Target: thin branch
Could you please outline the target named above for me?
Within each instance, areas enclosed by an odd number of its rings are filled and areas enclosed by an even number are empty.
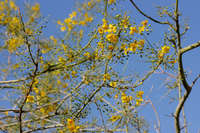
[[[20,110],[12,109],[0,109],[0,112],[7,112],[20,113]],[[30,111],[24,110],[22,110],[22,113],[26,113]]]
[[[148,101],[151,105],[156,117],[157,122],[157,126],[156,129],[157,133],[160,133],[160,120],[159,115],[155,107],[150,99]]]
[[[52,125],[38,128],[33,129],[26,131],[22,132],[25,133],[30,133],[36,131],[44,130],[49,129],[61,127],[65,127],[64,126],[63,124],[54,124],[56,125]]]
[[[78,118],[80,114],[85,108],[88,104],[89,103],[90,103],[92,99],[96,94],[98,92],[99,92],[104,84],[104,81],[91,95],[88,99],[86,102],[85,100],[85,102],[81,108],[79,109],[75,115],[72,115],[76,118]]]
[[[48,115],[36,118],[29,120],[22,121],[22,124],[24,124],[36,121],[43,120],[47,118],[49,118],[55,116],[55,114],[50,114],[52,115]],[[19,124],[18,120],[17,122],[10,123],[8,124],[0,125],[0,129],[4,129],[8,127],[11,128],[9,127],[15,126]]]
[[[161,24],[169,24],[169,22],[162,22],[151,17],[145,13],[141,10],[140,9],[135,3],[133,0],[130,0],[130,1],[132,4],[137,10],[139,12],[145,17],[151,20],[156,23]]]
[[[32,77],[25,77],[27,78],[22,78],[15,80],[1,81],[0,80],[0,84],[7,84],[20,82],[30,79]]]
[[[151,76],[158,68],[162,62],[162,60],[160,60],[157,65],[157,66],[152,69],[154,70],[149,71],[143,78],[136,81],[132,87],[133,88],[135,88],[143,84],[145,80]]]
[[[183,54],[186,52],[187,52],[200,46],[200,41],[198,41],[198,42],[190,45],[184,48],[182,48],[180,52]]]
[[[96,101],[95,104],[97,107],[98,112],[99,111],[102,123],[104,128],[104,132],[106,133],[107,131],[107,129],[104,121],[103,114],[101,110],[101,109],[97,103]]]
[[[194,85],[200,77],[200,73],[193,81],[191,87],[195,86]]]

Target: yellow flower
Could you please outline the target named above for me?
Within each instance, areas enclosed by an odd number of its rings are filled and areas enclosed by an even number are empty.
[[[41,4],[37,3],[33,6],[32,6],[31,10],[32,8],[32,11],[38,12],[40,9],[40,5]]]
[[[101,27],[99,27],[98,30],[99,33],[102,34],[104,33],[104,29]]]
[[[136,41],[131,43],[130,43],[129,47],[129,51],[135,52],[138,46],[137,42]]]
[[[138,44],[140,47],[139,46],[140,51],[144,46],[145,42],[146,41],[142,39],[142,40],[139,41]]]
[[[104,81],[109,80],[110,80],[111,76],[110,78],[110,74],[106,73],[106,75],[105,73],[103,79],[104,77]]]
[[[116,33],[117,31],[117,27],[112,24],[109,24],[107,31],[107,32],[111,32]]]
[[[140,23],[142,24],[145,28],[148,22],[148,20],[145,20]]]
[[[112,45],[108,45],[108,49],[111,50],[115,49],[114,48],[114,46]]]
[[[113,88],[117,87],[117,82],[113,81],[114,82],[110,82],[110,86],[115,87]]]
[[[46,95],[45,91],[41,91],[40,94],[41,97],[45,97]]]
[[[142,99],[144,92],[145,91],[138,91],[136,97],[141,98]]]
[[[112,4],[116,2],[116,0],[108,0],[108,4]]]
[[[9,4],[12,9],[17,10],[18,8],[13,1],[10,1]]]
[[[85,52],[87,53],[84,53],[84,57],[85,56],[89,58],[90,57],[90,53],[89,52]]]
[[[172,60],[172,61],[167,62],[171,64],[177,63],[176,62],[176,60]]]
[[[130,27],[130,32],[129,32],[132,36],[134,33],[138,33],[138,31],[136,27]]]
[[[161,48],[162,50],[161,49],[162,53],[167,54],[165,53],[169,53],[170,47],[165,45],[166,46],[164,46]]]
[[[118,36],[112,33],[108,34],[107,34],[106,38],[109,42],[113,43],[117,43],[118,41]]]
[[[70,15],[69,13],[69,17],[72,19],[74,17],[76,17],[77,13],[78,12],[73,11]]]
[[[138,26],[139,32],[140,33],[144,32],[145,26],[140,26],[139,28]]]
[[[139,106],[143,101],[143,99],[136,99],[136,106]]]
[[[34,96],[29,96],[31,95],[27,96],[27,98],[26,102],[28,102],[33,103],[34,101]]]
[[[67,119],[67,127],[71,133],[77,133],[79,131],[80,127],[75,125],[75,123],[73,119]]]
[[[67,24],[68,24],[72,22],[71,18],[67,18],[63,21]]]
[[[59,29],[63,32],[67,29],[65,28],[67,27],[63,26]]]
[[[120,119],[122,117],[118,115],[115,116],[112,116],[109,120],[112,122],[114,122]]]
[[[59,19],[57,22],[58,23],[56,24],[63,25]]]
[[[161,58],[159,59],[163,58],[163,56],[167,53],[169,53],[170,47],[165,45],[165,47],[164,45],[158,53],[158,58]]]
[[[122,103],[128,103],[133,99],[132,96],[127,96],[123,91],[122,93],[121,96],[122,94],[121,99]]]
[[[129,24],[129,17],[125,16],[123,20],[122,19],[121,24],[124,28],[128,28]]]
[[[34,87],[33,90],[37,95],[39,93],[39,89],[36,87]]]
[[[83,26],[87,24],[87,22],[82,20],[79,22],[80,23],[78,24]]]

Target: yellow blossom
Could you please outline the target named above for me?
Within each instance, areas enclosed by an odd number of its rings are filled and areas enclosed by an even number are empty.
[[[116,0],[108,0],[108,4],[112,4],[116,2]]]
[[[63,26],[59,29],[63,32],[67,29],[65,28],[67,27]]]
[[[77,73],[77,72],[73,70],[71,73],[73,78],[74,77],[75,77]]]
[[[67,24],[68,24],[72,22],[71,18],[67,18],[63,21]]]
[[[109,42],[113,43],[117,43],[118,41],[118,36],[112,33],[108,34],[107,34],[106,38]]]
[[[29,96],[31,95],[27,96],[27,98],[26,102],[28,102],[33,103],[34,101],[34,96]]]
[[[104,81],[109,80],[110,80],[111,76],[110,78],[110,74],[106,73],[106,75],[105,73],[103,77]]]
[[[33,6],[32,7],[31,9],[36,12],[38,12],[40,9],[40,5],[41,4],[37,3]]]
[[[158,53],[158,58],[161,58],[159,59],[163,58],[163,56],[167,53],[169,53],[170,47],[165,45],[165,47],[164,45]]]
[[[139,28],[138,26],[139,32],[140,33],[144,32],[145,26],[140,26]]]
[[[79,25],[82,25],[83,26],[87,24],[87,22],[83,20],[81,20],[80,22],[79,20]]]
[[[113,81],[111,83],[110,81],[110,86],[115,87],[113,88],[117,87],[117,82]]]
[[[46,92],[45,91],[41,91],[40,94],[41,97],[45,97],[46,96]]]
[[[99,27],[98,30],[99,33],[102,34],[104,33],[104,29],[101,27]]]
[[[147,26],[148,20],[145,20],[140,23],[145,27]]]
[[[75,125],[75,121],[72,119],[67,119],[67,127],[71,133],[77,133],[79,131],[80,127]]]
[[[145,91],[138,91],[136,97],[141,98],[142,99],[144,92]]]
[[[111,32],[116,33],[117,31],[117,27],[112,24],[109,24],[107,31],[107,32]]]
[[[9,4],[12,9],[17,10],[18,8],[13,1],[10,1]]]
[[[112,116],[109,120],[112,122],[114,122],[120,119],[122,117],[118,115],[115,116]]]
[[[90,57],[90,53],[89,52],[85,52],[87,53],[84,53],[84,57],[85,56],[89,58]]]
[[[108,49],[111,50],[115,49],[114,48],[114,46],[112,45],[108,45]]]
[[[161,49],[162,53],[166,54],[164,53],[169,53],[170,47],[165,45],[166,46],[164,46],[161,48],[162,50]]]
[[[139,106],[143,101],[143,99],[136,99],[136,106]]]
[[[138,31],[136,27],[130,27],[130,31],[129,34],[133,35],[134,33],[138,33]]]
[[[39,89],[36,87],[34,87],[33,90],[36,94],[39,94]]]
[[[72,19],[74,17],[76,17],[77,13],[78,12],[73,11],[70,15],[69,13],[69,17]]]
[[[132,96],[128,96],[123,92],[122,91],[121,98],[122,103],[128,103],[133,99]]]
[[[142,39],[142,41],[141,39],[138,43],[139,47],[140,45],[139,49],[142,49],[144,46],[145,42],[146,41]]]
[[[124,28],[128,28],[129,24],[129,17],[125,16],[123,20],[122,19],[121,24]]]
[[[135,41],[129,44],[129,51],[135,52],[138,46],[137,41]]]
[[[104,44],[102,42],[98,42],[98,47],[102,49],[104,48]]]

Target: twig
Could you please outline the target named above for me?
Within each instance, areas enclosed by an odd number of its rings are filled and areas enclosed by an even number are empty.
[[[195,86],[194,85],[200,77],[200,73],[193,81],[191,87]]]
[[[130,0],[130,1],[132,4],[137,10],[138,11],[145,17],[151,20],[156,23],[161,24],[169,24],[169,22],[162,22],[155,19],[149,16],[141,10],[140,9],[135,3],[133,0]]]

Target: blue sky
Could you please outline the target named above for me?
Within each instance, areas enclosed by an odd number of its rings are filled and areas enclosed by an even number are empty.
[[[157,109],[160,116],[161,122],[161,132],[164,133],[174,132],[174,122],[173,118],[169,116],[175,109],[177,103],[169,104],[169,98],[161,98],[163,94],[167,92],[166,88],[161,84],[160,79],[165,78],[165,76],[155,75],[150,79],[154,78],[145,84],[145,85],[149,90],[152,86],[152,81],[154,86],[153,92],[150,96],[152,101]],[[200,34],[200,18],[197,16],[200,11],[199,4],[200,6],[200,1],[196,0],[181,0],[180,3],[180,7],[181,13],[183,17],[182,18],[189,24],[190,28],[183,41],[183,46],[187,46],[189,44],[197,42],[200,38],[199,36]],[[62,0],[56,1],[52,0],[48,0],[48,2],[44,0],[37,1],[41,4],[41,11],[44,16],[50,15],[50,19],[54,21],[49,23],[47,30],[47,33],[50,35],[56,32],[55,30],[55,20],[61,19],[61,20],[65,18],[70,13],[73,11],[73,6],[74,2],[79,0]],[[188,100],[185,105],[185,109],[187,120],[188,120],[189,130],[190,133],[197,133],[200,129],[200,108],[199,103],[200,99],[199,95],[200,91],[198,86],[200,86],[199,81],[195,86]],[[184,55],[184,67],[186,71],[192,72],[189,76],[189,80],[192,81],[199,72],[200,65],[199,61],[200,55],[200,48],[191,51]],[[157,0],[159,1],[151,0],[137,0],[136,2],[140,8],[141,7],[143,11],[147,13],[153,17],[157,18],[157,11],[155,7],[159,5],[173,5],[174,1],[170,0]],[[156,24],[151,22],[153,30],[153,32],[149,39],[153,42],[159,41],[162,36],[163,32],[167,30],[165,26]],[[156,122],[155,120],[155,116],[152,110],[151,106],[147,105],[146,107],[141,109],[145,117],[151,124]],[[130,4],[131,3],[126,0],[127,5],[121,6],[127,9],[132,13],[136,20],[142,20],[145,18],[138,13]],[[130,73],[135,67],[131,67],[135,64],[130,64],[130,68],[127,69]],[[135,69],[138,71],[142,70],[142,62],[137,64],[141,69]],[[156,131],[153,129],[152,133]],[[151,86],[148,85],[151,84]],[[148,90],[145,91],[148,92]]]

